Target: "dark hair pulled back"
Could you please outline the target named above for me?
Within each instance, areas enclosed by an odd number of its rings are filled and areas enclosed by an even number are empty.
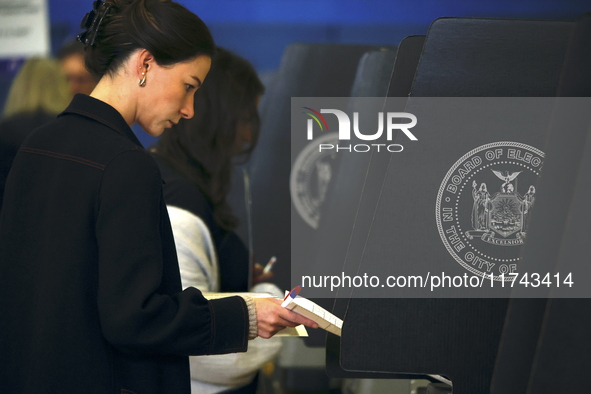
[[[194,105],[196,116],[190,119],[181,119],[179,123],[171,129],[164,132],[158,141],[153,151],[199,188],[213,206],[215,222],[224,230],[232,230],[237,226],[238,222],[227,200],[231,185],[232,170],[235,164],[247,161],[258,140],[260,123],[256,100],[264,93],[265,88],[251,64],[239,56],[223,48],[218,47],[206,80],[195,94]],[[233,150],[238,130],[240,125],[249,125],[251,136],[250,143],[237,154]]]
[[[131,53],[140,48],[148,50],[154,57],[157,64],[165,66],[188,60],[200,55],[215,56],[215,45],[209,29],[201,19],[181,5],[169,0],[108,0],[104,3],[110,3],[110,7],[98,29],[97,37],[93,45],[87,45],[85,52],[85,62],[88,69],[95,77],[99,78],[106,74],[112,75],[118,70],[122,63],[128,59]]]

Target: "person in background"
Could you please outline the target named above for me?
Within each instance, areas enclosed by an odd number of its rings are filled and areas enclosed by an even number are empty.
[[[52,58],[30,58],[22,66],[12,83],[7,99],[0,124],[0,210],[1,212],[5,185],[7,177],[18,149],[29,134],[38,127],[55,118],[57,114],[66,108],[70,100],[67,81],[60,71],[59,64]]]
[[[238,222],[227,201],[233,169],[237,158],[246,161],[257,142],[259,131],[258,101],[265,90],[250,62],[218,46],[207,80],[195,95],[194,110],[199,115],[189,119],[183,119],[169,130],[165,131],[155,146],[150,149],[159,165],[164,181],[164,195],[170,217],[178,255],[183,287],[194,286],[206,292],[248,292],[249,256],[247,248],[233,231]],[[263,365],[273,359],[280,349],[281,341],[254,339],[246,353],[228,355],[191,357],[192,393],[255,393],[257,384],[256,373]],[[271,288],[272,293],[282,296],[281,291],[272,284],[262,284],[251,290],[262,292]],[[255,282],[264,279],[259,271]]]
[[[20,147],[7,180],[4,198],[7,206],[0,215],[0,385],[2,393],[190,394],[189,355],[221,354],[247,351],[249,340],[258,336],[269,338],[284,328],[303,324],[317,329],[318,324],[281,306],[281,300],[238,296],[207,300],[197,288],[182,289],[174,240],[162,194],[162,179],[156,163],[136,138],[129,125],[137,123],[149,134],[157,136],[183,118],[192,119],[194,95],[206,78],[216,49],[207,25],[187,9],[171,0],[97,0],[82,22],[85,30],[78,38],[86,44],[86,67],[101,80],[89,97],[78,93],[59,117],[33,132]]]
[[[66,77],[69,84],[71,97],[78,93],[90,95],[97,83],[97,81],[87,69],[85,65],[84,54],[84,45],[76,40],[71,40],[62,46],[58,52],[57,57],[59,60],[62,72]]]

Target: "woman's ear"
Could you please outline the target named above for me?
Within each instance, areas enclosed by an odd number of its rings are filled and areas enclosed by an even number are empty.
[[[144,78],[148,71],[150,67],[154,64],[155,60],[153,55],[149,51],[145,49],[141,49],[137,54],[135,64],[136,62],[136,70],[137,76],[140,80]]]

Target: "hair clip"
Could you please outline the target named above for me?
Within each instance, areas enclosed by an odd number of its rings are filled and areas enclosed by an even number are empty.
[[[76,37],[78,41],[86,45],[94,45],[98,32],[100,26],[112,3],[108,2],[106,3],[102,0],[95,0],[93,3],[93,10],[87,13],[83,19],[80,26],[81,29],[85,29],[87,30]]]

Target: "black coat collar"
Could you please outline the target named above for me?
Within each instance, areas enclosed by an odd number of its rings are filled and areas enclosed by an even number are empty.
[[[114,130],[127,138],[137,145],[143,147],[141,143],[119,112],[107,103],[92,97],[82,94],[76,94],[70,104],[59,116],[65,115],[69,113],[77,114],[97,121]]]

